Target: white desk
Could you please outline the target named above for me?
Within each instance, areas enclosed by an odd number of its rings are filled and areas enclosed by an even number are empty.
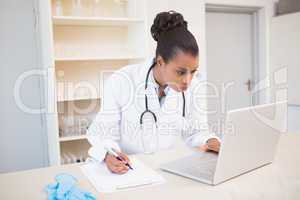
[[[54,178],[56,174],[64,172],[72,174],[78,178],[80,187],[93,193],[100,199],[109,200],[128,200],[152,200],[165,199],[180,200],[184,199],[189,200],[198,200],[215,199],[230,200],[235,199],[239,200],[244,199],[255,200],[259,199],[274,200],[300,200],[300,134],[286,134],[281,137],[277,155],[273,164],[263,167],[239,177],[226,182],[217,186],[210,186],[188,179],[158,170],[166,179],[168,183],[158,186],[145,188],[127,192],[122,192],[107,194],[98,194],[81,172],[77,164],[73,165],[58,166],[6,174],[0,174],[0,199],[7,200],[16,199],[21,200],[25,199],[36,200],[46,199],[46,194],[43,190],[47,184],[54,182]],[[153,155],[138,155],[137,157],[149,165],[156,169],[161,163],[175,159],[179,157],[191,153],[181,145],[176,150],[172,150],[158,153]]]

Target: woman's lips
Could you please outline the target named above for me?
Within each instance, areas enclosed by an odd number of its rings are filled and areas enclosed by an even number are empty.
[[[181,85],[180,90],[183,91],[187,90],[188,87],[186,86],[182,86]]]

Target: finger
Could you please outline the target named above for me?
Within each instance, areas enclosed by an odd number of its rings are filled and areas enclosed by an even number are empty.
[[[122,174],[123,173],[119,170],[116,170],[112,173],[118,174]]]
[[[210,141],[207,143],[209,148],[212,147],[212,148],[218,144],[214,141]]]
[[[209,148],[214,148],[218,146],[220,146],[220,142],[216,139],[210,139],[210,141],[209,139],[207,143]]]
[[[124,163],[116,159],[112,158],[107,161],[107,165],[111,166],[115,168],[121,166],[125,165],[124,164]]]
[[[219,142],[216,138],[212,138],[208,140],[207,143],[210,144],[218,144]]]
[[[221,144],[217,145],[216,152],[219,152],[220,150],[220,145]]]
[[[126,166],[123,166],[118,168],[120,169],[118,170],[123,171],[128,171],[130,169]]]
[[[208,147],[210,151],[211,150],[216,152],[220,152],[219,151],[220,146],[217,144],[213,145],[211,145]]]
[[[106,161],[108,165],[113,166],[117,165],[119,161],[116,159],[114,158],[116,157],[109,157],[111,158],[107,159],[107,161]]]
[[[124,174],[128,172],[128,169],[125,169],[121,171],[121,174]]]
[[[208,151],[208,145],[206,144],[201,146],[200,146],[199,150],[200,148],[200,150],[206,152],[204,151]]]
[[[209,150],[214,151],[216,151],[216,147],[215,146],[211,146],[210,148],[209,146]]]
[[[119,163],[114,166],[116,172],[119,173],[120,173],[124,171],[128,171],[129,168],[123,163]]]
[[[118,174],[119,173],[123,173],[128,171],[127,167],[117,167]]]
[[[119,160],[115,157],[113,157],[107,161],[109,164],[114,166],[117,167],[125,165],[125,163],[124,162]]]
[[[118,173],[118,168],[112,165],[108,167],[111,172],[114,173]]]
[[[125,162],[121,161],[117,161],[119,162],[114,162],[114,165],[117,167],[127,167]]]
[[[128,170],[121,170],[123,171],[119,171],[118,174],[124,174],[128,172]]]
[[[118,160],[110,159],[107,162],[107,164],[108,168],[111,172],[119,174],[120,173],[123,171],[126,171],[127,167],[124,163]]]
[[[122,162],[120,161],[114,156],[111,155],[107,158],[107,162],[110,163],[115,164],[113,163]]]
[[[114,166],[113,166],[111,168],[113,173],[117,173],[118,174],[123,173],[121,172],[126,170],[122,167]]]
[[[213,150],[217,147],[216,146],[213,142],[209,142],[207,145],[209,150]]]
[[[126,163],[130,163],[130,161],[127,155],[121,152],[118,152],[118,155],[123,158],[123,159]]]
[[[116,163],[121,162],[123,161],[118,160],[117,157],[114,156],[113,155],[111,161],[112,159],[112,162]]]

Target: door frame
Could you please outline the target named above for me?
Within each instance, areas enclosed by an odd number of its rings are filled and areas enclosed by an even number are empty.
[[[43,1],[35,0],[36,20],[37,38],[38,42],[39,64],[41,68],[47,75],[40,80],[46,90],[41,91],[44,95],[41,97],[42,103],[45,107],[46,111],[43,115],[43,119],[46,133],[45,138],[45,144],[47,144],[47,155],[45,155],[46,160],[45,162],[47,166],[52,166],[60,164],[60,155],[59,134],[58,121],[57,102],[57,98],[55,86],[56,80],[55,73],[55,69],[53,39],[52,21],[51,10],[51,1]]]
[[[265,81],[268,81],[267,76],[269,72],[269,65],[267,57],[268,53],[266,51],[268,45],[266,36],[268,33],[267,28],[268,28],[266,23],[267,21],[266,8],[258,6],[231,5],[219,4],[205,3],[205,17],[207,12],[227,13],[246,14],[251,14],[253,19],[253,68],[251,69],[252,73],[251,82],[252,80],[252,88],[255,88],[259,83],[259,87],[264,87],[269,83],[265,83]],[[270,98],[270,94],[267,92],[263,93],[259,93],[259,95],[255,95],[252,99],[252,104],[255,105],[269,102]],[[205,28],[206,26],[206,19],[205,21]]]

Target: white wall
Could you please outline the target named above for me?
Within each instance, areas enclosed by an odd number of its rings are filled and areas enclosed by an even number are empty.
[[[248,6],[261,7],[270,6],[270,4],[272,4],[278,0],[203,0],[207,3],[212,4],[227,5],[244,6]]]
[[[288,96],[289,104],[298,105],[300,106],[300,93],[299,95],[300,87],[299,75],[300,73],[300,59],[299,55],[300,47],[300,41],[299,37],[300,33],[300,12],[297,13],[289,14],[273,18],[272,23],[271,41],[272,41],[271,49],[272,65],[272,71],[278,70],[278,68],[287,67],[288,69],[288,82],[289,92]]]
[[[300,72],[300,59],[299,55],[300,49],[300,42],[299,38],[300,32],[300,12],[296,13],[288,14],[281,16],[276,17],[272,20],[271,43],[271,72],[275,72],[282,68],[287,68],[288,88],[288,100],[289,104],[288,115],[288,126],[290,132],[295,132],[300,131],[299,119],[300,115],[300,80],[299,76]]]
[[[290,105],[288,107],[288,131],[294,133],[299,133],[300,129],[300,125],[299,121],[300,115],[300,106]]]
[[[14,98],[14,90],[15,82],[22,73],[28,70],[39,68],[38,63],[38,57],[35,27],[34,0],[0,0],[0,23],[1,27],[0,36],[0,58],[1,62],[0,83],[1,98],[0,109],[1,114],[0,121],[1,126],[0,137],[0,173],[3,172],[28,169],[46,166],[48,162],[47,147],[47,139],[46,132],[44,128],[44,119],[42,115],[36,114],[28,114],[23,112],[17,105]],[[36,76],[28,79],[22,84],[21,91],[22,102],[33,108],[37,108],[42,107],[41,96],[42,98],[40,77]]]

